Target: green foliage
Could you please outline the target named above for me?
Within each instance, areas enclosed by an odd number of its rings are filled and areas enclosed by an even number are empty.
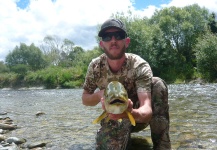
[[[207,9],[202,8],[195,4],[181,8],[173,7],[165,8],[160,10],[156,10],[154,14],[150,19],[134,16],[133,17],[131,11],[127,16],[122,13],[118,13],[112,16],[123,20],[127,27],[128,34],[131,39],[130,45],[127,51],[133,53],[138,54],[147,61],[148,61],[153,70],[154,76],[158,76],[164,79],[168,82],[173,82],[178,79],[183,80],[191,79],[195,77],[196,58],[195,53],[193,50],[198,38],[199,37],[208,31],[208,24],[210,21],[210,16]]]
[[[100,47],[95,47],[93,50],[85,51],[80,47],[73,47],[72,51],[69,52],[67,56],[63,59],[59,61],[59,66],[54,66],[50,64],[50,67],[44,68],[45,69],[35,70],[31,68],[32,65],[35,69],[37,67],[33,65],[39,63],[35,60],[33,64],[29,65],[28,58],[30,55],[28,52],[29,49],[33,51],[33,53],[37,58],[37,53],[34,53],[34,49],[25,45],[26,44],[21,44],[21,47],[16,47],[14,51],[7,56],[7,65],[10,66],[10,70],[17,73],[13,82],[10,78],[10,76],[2,78],[2,82],[1,87],[5,87],[9,80],[11,83],[11,85],[22,86],[45,86],[45,88],[54,88],[58,87],[63,88],[70,88],[81,87],[84,81],[85,76],[87,68],[91,60],[99,55],[103,52],[98,48]],[[66,44],[62,47],[66,47],[67,44],[70,45],[70,41],[64,40]],[[4,66],[3,62],[1,66]]]
[[[210,19],[208,24],[210,28],[210,31],[215,34],[217,33],[217,23],[215,19],[216,17],[215,13],[213,13],[210,15]]]
[[[74,66],[72,67],[79,66],[85,69],[87,64],[87,67],[92,58],[99,56],[97,55],[101,53],[101,51],[97,47],[92,50],[85,51],[82,47],[76,46],[73,45],[75,44],[71,41],[67,39],[65,39],[63,40],[58,37],[54,35],[55,36],[47,36],[44,38],[44,42],[42,43],[41,48],[43,51],[47,61],[49,64],[49,66],[54,66],[69,67]]]
[[[16,85],[18,77],[18,74],[14,73],[10,72],[12,73],[0,73],[0,88],[1,88],[8,87],[6,88],[14,87]]]
[[[0,73],[2,73],[9,72],[9,68],[5,65],[3,61],[0,61]]]
[[[202,78],[203,77],[209,81],[213,81],[217,79],[217,36],[213,34],[209,33],[207,33],[198,40],[201,41],[197,43],[195,47],[196,55],[197,59],[197,63],[198,71],[202,74]]]
[[[24,73],[28,70],[26,69],[35,70],[36,70],[44,68],[46,65],[45,61],[43,57],[43,55],[40,49],[32,44],[29,46],[23,43],[21,43],[19,48],[17,45],[14,50],[7,55],[6,59],[6,63],[7,65],[11,70],[12,71],[19,73]],[[19,70],[20,69],[22,70]]]
[[[84,78],[84,74],[82,68],[78,67],[74,68],[76,67],[66,68],[58,67],[52,66],[54,67],[49,67],[45,69],[34,72],[29,73],[25,78],[25,81],[28,85],[33,86],[43,86],[43,85],[47,88],[54,88],[59,87],[64,88],[81,87],[82,83],[83,85]]]
[[[77,46],[73,48],[65,58],[65,59],[60,61],[59,66],[65,67],[69,67],[74,66],[77,64],[78,64],[78,62],[82,61],[82,57],[81,57],[85,52],[81,47]]]
[[[103,53],[103,51],[98,47],[96,47],[92,50],[87,51],[79,56],[79,58],[81,58],[79,62],[78,64],[77,62],[78,65],[88,67],[88,66],[92,59],[97,57]]]
[[[207,24],[209,16],[208,12],[205,8],[201,8],[195,4],[196,5],[187,6],[183,8],[179,8],[173,7],[163,9],[155,12],[154,16],[150,19],[150,23],[158,25],[162,33],[160,41],[166,42],[160,44],[166,44],[166,49],[157,49],[157,51],[163,51],[166,57],[164,57],[165,59],[159,62],[165,66],[157,66],[158,71],[162,67],[161,72],[166,72],[171,69],[176,68],[174,74],[169,75],[172,77],[174,75],[179,78],[183,78],[183,75],[186,79],[190,79],[193,76],[194,72],[193,68],[196,67],[196,58],[193,49],[194,46],[197,42],[197,38],[202,35],[207,31]],[[158,40],[159,42],[159,37],[156,37]],[[161,52],[157,52],[160,54]]]
[[[149,54],[151,43],[151,39],[150,34],[151,36],[151,32],[150,28],[152,28],[147,24],[146,20],[136,18],[132,18],[134,19],[128,23],[128,32],[130,39],[131,37],[131,42],[128,48],[128,52],[133,53],[135,53],[143,57],[147,60],[149,58]]]
[[[44,54],[49,66],[60,66],[66,64],[66,66],[69,62],[68,57],[70,53],[70,52],[74,51],[74,43],[71,41],[67,39],[63,39],[63,40],[58,37],[59,36],[53,35],[54,36],[49,35],[44,38],[43,42],[40,47],[42,50]]]
[[[48,68],[34,72],[28,74],[25,78],[25,82],[29,84],[27,85],[34,86],[38,86],[43,85],[47,88],[56,88],[58,85],[59,87],[58,83],[59,79],[58,78],[58,73],[60,72],[60,68],[56,67],[48,67]]]
[[[68,88],[80,88],[84,82],[84,80],[82,79],[78,79],[80,80],[76,80],[65,82],[63,85],[63,87]]]

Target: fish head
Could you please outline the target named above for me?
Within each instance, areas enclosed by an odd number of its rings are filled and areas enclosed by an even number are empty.
[[[105,108],[108,113],[116,114],[120,114],[124,112],[128,107],[128,95],[126,90],[122,84],[120,82],[116,81],[113,81],[109,83],[104,92],[104,100]]]

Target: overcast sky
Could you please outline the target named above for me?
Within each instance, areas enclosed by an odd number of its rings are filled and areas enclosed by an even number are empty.
[[[95,37],[97,34],[97,25],[102,23],[111,16],[112,13],[121,12],[126,12],[130,10],[136,15],[150,17],[156,9],[173,6],[182,7],[196,3],[200,6],[205,7],[211,11],[217,13],[217,0],[108,0],[39,0],[0,0],[0,61],[5,60],[6,55],[15,48],[16,44],[18,46],[22,43],[29,45],[33,42],[37,47],[46,35],[55,35],[63,39],[66,38],[72,41],[77,45],[80,46],[86,50],[91,49],[97,45]]]

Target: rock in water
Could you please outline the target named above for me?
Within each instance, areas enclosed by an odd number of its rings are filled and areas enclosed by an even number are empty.
[[[0,142],[5,140],[6,138],[4,135],[0,134]]]
[[[44,112],[38,111],[35,115],[38,117],[45,114]]]
[[[20,148],[14,143],[11,144],[7,146],[1,147],[1,144],[0,146],[0,150],[20,150]]]
[[[22,138],[12,137],[10,137],[6,139],[6,142],[12,144],[10,143],[21,144],[26,142],[26,139]]]
[[[8,113],[6,112],[0,112],[0,115],[6,115]]]
[[[32,143],[27,146],[29,149],[30,149],[38,147],[42,147],[46,146],[46,143],[44,142],[34,142],[36,143]]]
[[[17,126],[15,125],[11,125],[0,123],[0,129],[7,130],[13,130],[17,128]]]

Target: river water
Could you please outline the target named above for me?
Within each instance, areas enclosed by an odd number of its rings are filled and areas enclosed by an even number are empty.
[[[15,130],[11,131],[6,134],[7,137],[16,136],[14,137],[24,138],[27,140],[26,144],[41,141],[48,143],[43,149],[57,150],[94,150],[95,135],[99,125],[95,125],[91,123],[95,118],[99,116],[102,111],[100,105],[93,107],[89,107],[82,105],[81,100],[82,89],[57,89],[51,90],[29,89],[12,90],[4,89],[0,89],[0,112],[6,111],[8,115],[3,115],[10,117],[19,128]],[[217,149],[217,84],[206,84],[202,85],[198,84],[178,84],[176,85],[169,85],[170,120],[171,121],[170,134],[172,146],[173,149],[184,150],[208,149],[211,150]],[[134,145],[137,145],[132,149],[150,149],[152,145],[150,134],[150,127],[138,133],[133,133],[132,136]],[[45,114],[37,117],[35,113],[40,112],[46,113]]]

